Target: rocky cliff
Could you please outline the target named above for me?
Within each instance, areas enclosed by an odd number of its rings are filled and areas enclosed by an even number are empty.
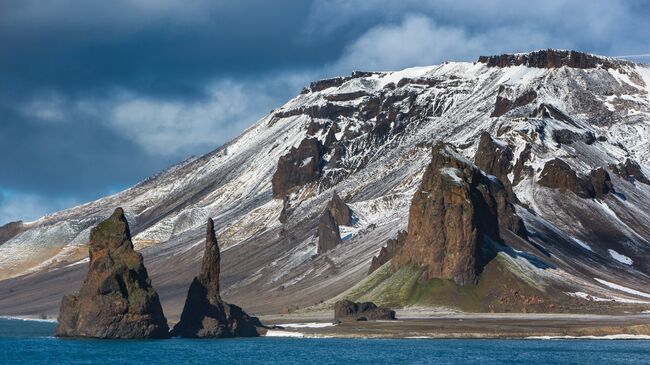
[[[454,147],[448,144],[438,143],[433,147],[431,162],[425,172],[421,183],[412,200],[409,215],[408,236],[404,244],[392,259],[394,270],[412,264],[426,268],[424,278],[438,278],[449,279],[461,285],[471,285],[476,283],[483,268],[493,256],[490,241],[502,242],[499,229],[519,229],[520,220],[515,214],[513,206],[506,199],[506,192],[501,183],[484,175],[475,165],[458,153]]]
[[[98,224],[90,233],[89,250],[90,259],[88,272],[79,290],[74,294],[65,296],[62,301],[55,334],[59,337],[83,337],[113,339],[151,338],[169,338],[167,321],[163,313],[158,295],[153,288],[143,263],[142,255],[134,251],[128,223],[121,208],[117,208],[108,219]]]

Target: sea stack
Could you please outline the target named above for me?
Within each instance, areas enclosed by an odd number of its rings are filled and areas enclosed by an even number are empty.
[[[79,337],[113,339],[169,338],[169,330],[158,295],[152,286],[143,262],[143,256],[134,250],[128,223],[121,207],[117,208],[111,216],[91,230],[89,244],[89,270],[80,288],[76,293],[64,296],[61,305],[55,335],[59,337]]]
[[[220,266],[220,252],[214,228],[213,220],[209,218],[207,226],[206,239],[201,273],[191,283],[180,320],[174,327],[171,333],[174,337],[201,338],[255,337],[257,337],[265,328],[257,318],[249,316],[238,306],[224,302],[220,296],[219,282]]]

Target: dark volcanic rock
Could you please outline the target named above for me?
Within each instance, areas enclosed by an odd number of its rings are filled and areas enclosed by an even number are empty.
[[[342,300],[334,304],[335,320],[363,320],[361,321],[370,320],[396,320],[395,311],[390,309],[376,306],[373,302],[368,302],[358,303],[347,300]]]
[[[220,252],[215,233],[212,219],[208,219],[206,240],[201,272],[193,281],[189,288],[186,300],[180,320],[174,327],[171,333],[174,336],[193,338],[256,337],[264,327],[258,319],[247,314],[238,306],[224,302],[220,296],[219,282],[220,268]]]
[[[55,333],[59,337],[84,337],[114,339],[143,338],[169,338],[167,322],[162,310],[158,295],[152,287],[140,253],[134,251],[128,224],[122,209],[117,208],[110,218],[100,223],[91,230],[89,244],[90,259],[89,271],[77,293],[63,297]]]
[[[643,173],[638,163],[630,159],[626,159],[624,162],[617,165],[610,166],[613,172],[625,179],[631,182],[639,181],[639,182],[650,185],[650,181]]]
[[[533,90],[528,90],[513,100],[507,98],[500,95],[497,96],[497,99],[495,104],[495,108],[493,112],[490,116],[493,117],[499,117],[505,114],[509,111],[522,106],[527,105],[533,102],[537,97],[537,93]]]
[[[563,160],[556,158],[545,164],[538,181],[539,184],[548,188],[569,190],[574,193],[579,197],[588,199],[593,198],[601,198],[607,194],[615,192],[609,174],[602,168],[593,169],[588,176],[583,176],[579,175]]]
[[[292,147],[288,153],[279,159],[277,169],[272,178],[273,198],[283,198],[290,194],[296,188],[311,182],[318,180],[321,175],[321,160],[324,153],[323,145],[316,138],[306,138],[300,144],[298,148]]]
[[[14,221],[16,222],[11,222],[4,225],[0,227],[0,245],[1,245],[17,235],[21,233],[25,230],[24,226],[23,221]]]
[[[317,253],[320,254],[324,253],[338,246],[342,241],[340,237],[339,225],[336,222],[329,209],[326,209],[320,217],[317,234],[318,240],[318,248]]]
[[[407,231],[399,231],[396,239],[388,239],[386,246],[382,247],[380,251],[377,256],[373,257],[368,273],[370,274],[389,261],[395,254],[404,244],[407,238]]]
[[[545,163],[538,182],[539,184],[546,187],[556,189],[564,189],[570,191],[583,198],[594,198],[596,195],[593,187],[589,179],[579,175],[563,160],[556,158]]]
[[[335,222],[339,225],[347,226],[351,225],[352,221],[352,212],[351,210],[340,197],[336,191],[335,191],[332,198],[327,207]]]
[[[616,192],[615,191],[609,175],[606,170],[602,168],[597,168],[599,169],[592,170],[590,174],[590,180],[593,187],[595,197],[601,198],[607,194]]]
[[[569,145],[579,141],[583,142],[587,144],[593,144],[596,140],[596,138],[592,132],[579,133],[566,129],[560,129],[552,131],[552,137],[554,141],[560,144],[564,144]]]
[[[423,278],[440,278],[452,280],[461,285],[475,284],[483,267],[492,257],[487,249],[487,238],[501,243],[500,229],[525,230],[522,221],[515,213],[514,208],[507,200],[507,194],[502,184],[487,177],[474,165],[457,152],[451,145],[439,143],[433,147],[432,159],[423,176],[422,181],[412,200],[409,213],[408,236],[405,243],[392,259],[393,271],[410,264],[425,267]]]
[[[510,203],[514,203],[518,201],[513,191],[508,175],[513,169],[512,163],[513,157],[513,152],[507,145],[498,143],[493,140],[489,133],[483,132],[480,137],[478,146],[474,161],[477,166],[486,173],[497,177],[507,190]]]
[[[559,68],[564,66],[583,69],[594,68],[601,66],[605,68],[616,68],[621,62],[584,53],[575,51],[571,51],[549,49],[523,54],[505,54],[494,56],[480,56],[478,62],[484,63],[489,67],[503,67],[523,65],[528,67],[543,68]]]

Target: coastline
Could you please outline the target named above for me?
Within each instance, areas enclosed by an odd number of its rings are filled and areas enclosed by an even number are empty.
[[[263,316],[264,323],[281,327],[269,330],[269,336],[278,336],[308,338],[348,338],[425,339],[528,339],[532,340],[565,339],[642,340],[650,340],[650,315],[644,314],[616,315],[565,314],[495,313],[462,313],[444,314],[416,317],[400,316],[394,321],[347,321],[333,324],[333,318],[324,319],[322,313],[316,313],[310,318],[306,312],[295,315]]]

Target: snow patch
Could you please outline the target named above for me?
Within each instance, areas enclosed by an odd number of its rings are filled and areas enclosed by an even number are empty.
[[[305,337],[304,333],[298,332],[287,331],[279,330],[268,330],[265,336],[268,337],[284,337],[299,338],[303,338]]]
[[[631,265],[633,264],[633,260],[627,256],[621,254],[614,250],[610,249],[608,249],[608,253],[609,253],[611,257],[620,262],[627,265]]]
[[[614,289],[638,296],[646,298],[650,298],[650,294],[633,289],[613,283],[598,278],[594,278],[594,280],[595,280],[602,284]]]

